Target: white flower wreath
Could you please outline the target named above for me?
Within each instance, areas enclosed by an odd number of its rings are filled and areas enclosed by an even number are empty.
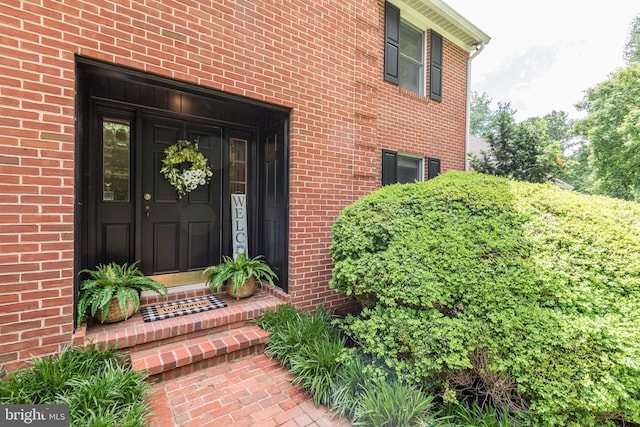
[[[202,153],[198,152],[198,141],[193,142],[186,140],[178,140],[176,144],[172,145],[164,150],[165,157],[162,161],[163,166],[160,171],[164,176],[177,191],[180,198],[187,193],[195,189],[199,186],[209,183],[213,173],[207,164],[207,160]],[[190,167],[180,167],[185,163],[191,163]]]

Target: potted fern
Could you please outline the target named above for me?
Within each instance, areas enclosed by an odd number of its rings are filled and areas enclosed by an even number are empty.
[[[273,279],[277,279],[277,275],[273,271],[263,260],[261,255],[251,258],[241,252],[235,259],[227,256],[223,256],[223,262],[219,265],[208,267],[204,273],[207,277],[207,284],[212,292],[219,292],[224,284],[227,284],[227,293],[231,296],[237,299],[249,297],[254,293],[256,285],[255,280],[266,280],[270,285],[274,286]]]
[[[144,276],[137,266],[138,262],[128,265],[127,263],[120,265],[112,262],[106,265],[101,264],[94,270],[84,269],[79,274],[86,273],[90,276],[80,284],[80,295],[77,308],[77,315],[78,325],[82,322],[83,317],[89,308],[90,315],[102,323],[113,323],[118,321],[125,320],[138,311],[140,304],[139,291],[148,290],[163,294],[167,293],[166,287],[160,283]]]

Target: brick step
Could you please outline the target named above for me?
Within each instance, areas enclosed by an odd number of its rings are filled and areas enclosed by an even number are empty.
[[[256,325],[249,325],[183,341],[167,344],[144,350],[133,349],[130,355],[132,369],[147,370],[152,378],[160,380],[170,379],[224,362],[261,352],[269,334]]]
[[[153,378],[162,380],[172,378],[223,362],[261,352],[263,348],[268,334],[253,324],[252,320],[290,301],[290,297],[278,289],[267,286],[258,290],[254,296],[240,300],[233,299],[225,293],[217,294],[228,306],[208,311],[145,323],[141,315],[137,313],[125,321],[111,324],[83,323],[74,333],[74,344],[84,346],[94,344],[102,348],[111,346],[128,356],[136,369],[149,369]],[[182,292],[174,292],[167,296],[141,297],[142,305],[154,304],[186,298],[209,295],[208,289],[192,289]]]
[[[237,301],[225,294],[217,295],[227,303],[226,307],[198,313],[145,323],[139,312],[123,322],[102,325],[97,323],[87,328],[83,338],[76,336],[76,344],[83,345],[93,343],[103,347],[112,346],[116,349],[126,351],[131,348],[142,349],[232,329],[244,326],[263,314],[268,310],[273,310],[284,301],[265,291],[261,291],[249,298]]]

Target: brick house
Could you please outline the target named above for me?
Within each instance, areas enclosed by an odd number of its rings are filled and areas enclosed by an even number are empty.
[[[0,3],[0,345],[0,366],[11,371],[31,357],[54,353],[72,341],[79,271],[107,261],[139,261],[143,272],[179,286],[199,281],[197,273],[232,252],[231,193],[246,193],[249,255],[263,254],[280,277],[279,285],[299,307],[345,307],[350,301],[327,286],[332,267],[329,252],[331,226],[342,208],[386,183],[426,179],[446,170],[465,168],[468,77],[471,58],[490,38],[440,0],[235,0],[64,0],[5,0]],[[158,172],[164,149],[180,139],[197,139],[214,172],[211,182],[181,199]]]

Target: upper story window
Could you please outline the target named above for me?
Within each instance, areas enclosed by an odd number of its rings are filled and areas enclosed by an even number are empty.
[[[384,79],[419,94],[424,95],[425,89],[425,33],[401,18],[401,12],[399,8],[386,1],[385,6],[385,50]],[[430,35],[430,62],[429,97],[440,102],[442,98],[442,36],[431,30]]]
[[[416,29],[405,21],[400,20],[400,43],[399,76],[399,85],[404,88],[419,94],[424,94],[424,33]]]

